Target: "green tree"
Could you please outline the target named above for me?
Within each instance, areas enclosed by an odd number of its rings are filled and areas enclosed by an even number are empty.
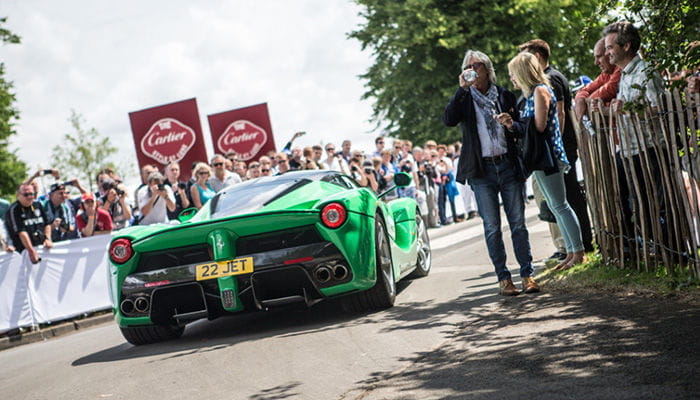
[[[629,0],[617,1],[605,0],[601,4],[597,15],[602,16],[614,13],[635,24],[640,30],[642,38],[642,48],[645,59],[659,71],[670,71],[695,70],[700,64],[700,46],[696,46],[691,52],[691,43],[700,40],[700,9],[696,0]]]
[[[19,112],[14,105],[16,100],[15,95],[12,91],[13,87],[13,83],[4,79],[5,71],[4,63],[0,62],[0,196],[5,197],[11,197],[15,192],[19,184],[25,179],[27,172],[27,165],[18,158],[14,150],[10,149],[9,142],[10,137],[16,134],[15,128],[15,124],[19,117]],[[0,18],[0,40],[2,44],[20,44],[20,37],[14,34],[4,27],[7,18]]]
[[[373,99],[373,121],[390,135],[420,143],[428,139],[449,142],[460,139],[461,133],[456,129],[444,127],[440,120],[445,104],[456,89],[463,55],[467,49],[479,50],[489,55],[494,63],[499,85],[510,86],[506,64],[517,52],[517,45],[535,38],[542,38],[550,44],[552,51],[551,63],[572,79],[581,74],[596,76],[598,72],[593,63],[592,49],[606,20],[593,19],[599,0],[506,0],[499,2],[480,0],[465,1],[451,0],[405,0],[399,1],[355,0],[365,8],[360,15],[366,20],[359,29],[350,33],[349,37],[358,40],[364,49],[373,52],[374,64],[360,77],[366,80],[367,90],[362,97]]]
[[[54,165],[60,172],[62,176],[67,178],[78,177],[83,185],[93,191],[95,190],[94,175],[105,166],[113,166],[109,162],[109,158],[117,152],[117,148],[112,145],[108,137],[102,137],[95,127],[85,130],[81,125],[83,121],[81,115],[72,110],[69,120],[75,131],[71,133],[66,133],[62,144],[55,146],[52,151],[52,158]]]

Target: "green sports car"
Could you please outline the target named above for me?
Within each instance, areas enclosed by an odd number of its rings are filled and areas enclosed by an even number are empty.
[[[109,248],[111,287],[115,318],[126,340],[135,346],[180,337],[187,323],[204,318],[213,319],[219,316],[254,310],[264,310],[296,303],[311,305],[326,299],[338,298],[343,308],[352,311],[374,310],[391,307],[395,302],[397,280],[407,276],[422,277],[430,272],[431,254],[427,230],[414,199],[405,197],[383,202],[383,195],[359,186],[350,177],[334,171],[310,170],[259,178],[226,188],[213,197],[200,211],[181,217],[181,223],[176,225],[162,224],[127,228],[114,237]],[[394,188],[410,184],[410,176],[399,172],[394,179]]]

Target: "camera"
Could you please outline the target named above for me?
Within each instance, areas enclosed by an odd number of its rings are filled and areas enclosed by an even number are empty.
[[[350,169],[354,172],[358,171],[360,170],[356,167],[358,166],[353,165]]]
[[[401,171],[404,172],[408,173],[412,172],[412,167],[410,163],[407,163],[401,166]]]
[[[110,179],[104,179],[102,183],[102,188],[103,192],[107,192],[111,189],[115,190],[116,194],[120,196],[124,194],[124,191],[119,189],[117,184],[114,180]]]
[[[181,182],[180,181],[177,185],[179,189],[184,189],[182,190],[186,189],[186,184]]]
[[[161,183],[157,185],[158,190],[160,191],[165,190],[165,185],[162,183]]]
[[[364,171],[366,174],[370,174],[371,173],[373,169],[369,167],[365,167],[364,170]]]
[[[67,221],[63,220],[61,220],[60,224],[59,222],[59,227],[62,229],[67,231],[70,230],[70,227]]]
[[[44,175],[52,174],[52,169],[44,169],[43,172]]]

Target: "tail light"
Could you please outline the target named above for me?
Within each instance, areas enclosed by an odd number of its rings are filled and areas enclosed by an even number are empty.
[[[321,211],[321,219],[323,224],[329,228],[338,228],[344,223],[347,218],[347,213],[345,208],[342,204],[338,203],[328,203]]]
[[[110,246],[109,250],[109,254],[112,261],[118,264],[122,264],[129,260],[133,255],[133,251],[130,240],[124,238],[120,238],[113,241]]]

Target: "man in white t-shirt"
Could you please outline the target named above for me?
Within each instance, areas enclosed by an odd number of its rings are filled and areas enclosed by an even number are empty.
[[[146,225],[158,223],[167,223],[168,219],[167,210],[173,212],[176,208],[175,197],[170,187],[164,184],[165,178],[158,172],[153,172],[148,176],[147,185],[142,187],[137,194],[137,201],[143,217],[138,224],[142,225]]]

